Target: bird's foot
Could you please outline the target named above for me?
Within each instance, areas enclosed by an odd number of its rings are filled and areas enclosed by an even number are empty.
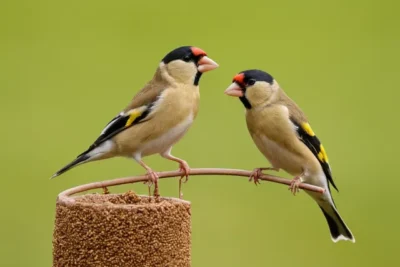
[[[259,179],[261,175],[263,175],[262,171],[264,170],[268,170],[279,171],[279,168],[267,167],[263,167],[265,168],[255,168],[252,172],[249,178],[250,183],[253,180],[255,185],[260,184]]]
[[[290,190],[294,196],[295,195],[300,191],[299,186],[301,182],[301,176],[297,176],[293,178],[289,187],[288,190]]]
[[[144,182],[146,184],[150,186],[151,186],[157,182],[159,178],[157,174],[157,173],[150,169],[149,169],[146,174],[146,175],[148,178],[148,180]]]
[[[149,196],[151,195],[150,192],[150,188],[154,183],[154,191],[153,196],[155,197],[159,197],[158,185],[158,181],[159,177],[158,177],[157,173],[152,170],[148,170],[147,174],[148,178],[148,181],[146,183],[148,184],[149,188]]]
[[[184,172],[182,176],[180,177],[179,182],[179,198],[181,199],[183,198],[183,194],[181,189],[182,187],[182,179],[185,184],[187,182],[189,178],[190,168],[187,162],[183,160],[180,162],[179,169],[179,170]]]
[[[181,177],[181,179],[184,179],[184,183],[186,183],[189,179],[190,168],[187,162],[186,161],[182,161],[179,166],[179,170],[184,172],[184,173]]]

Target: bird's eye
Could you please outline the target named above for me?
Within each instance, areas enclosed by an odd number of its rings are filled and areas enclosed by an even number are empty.
[[[182,59],[186,62],[189,62],[191,59],[191,55],[187,54],[189,55],[187,55]]]
[[[247,84],[250,86],[254,85],[256,82],[254,79],[250,79]]]

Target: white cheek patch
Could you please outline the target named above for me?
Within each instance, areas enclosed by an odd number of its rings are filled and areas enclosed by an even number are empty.
[[[279,84],[274,80],[271,86],[272,90],[275,92],[277,92],[280,88]]]

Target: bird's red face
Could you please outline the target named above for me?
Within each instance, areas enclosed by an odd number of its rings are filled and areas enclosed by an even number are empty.
[[[225,94],[236,97],[243,97],[246,86],[245,81],[245,75],[244,73],[240,73],[236,75],[235,75],[233,79],[232,84],[225,90]]]
[[[207,56],[206,51],[205,53],[202,49],[195,47],[191,47],[191,50],[193,55],[196,60],[197,58],[197,62],[198,68],[197,66],[198,71],[202,73],[213,70],[214,69],[218,67],[218,64]]]

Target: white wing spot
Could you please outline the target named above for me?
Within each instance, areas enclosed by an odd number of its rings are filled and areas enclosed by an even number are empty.
[[[112,121],[110,121],[102,131],[100,135],[103,135],[111,126],[115,121],[116,120],[125,113],[122,112],[120,113],[119,114],[119,115],[115,117]]]

